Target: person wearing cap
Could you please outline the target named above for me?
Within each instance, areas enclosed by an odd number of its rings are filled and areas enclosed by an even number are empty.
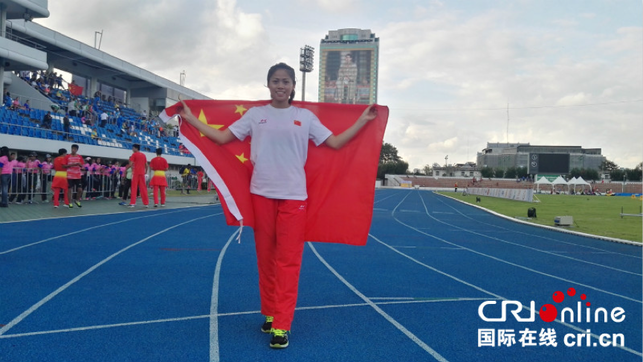
[[[160,206],[165,207],[167,181],[166,178],[166,172],[169,168],[168,162],[161,156],[163,149],[157,147],[156,152],[157,157],[153,158],[150,162],[150,167],[153,172],[153,176],[150,182],[150,184],[153,188],[154,207],[158,207],[159,203],[159,190],[160,192]]]
[[[47,187],[48,183],[52,180],[51,171],[53,167],[52,158],[51,154],[46,154],[45,161],[41,162],[41,196],[42,202],[47,203],[48,201],[47,197],[48,191],[47,193],[48,188]]]
[[[67,150],[62,147],[59,151],[59,155],[54,161],[53,166],[55,173],[52,183],[53,196],[53,200],[54,208],[58,208],[60,203],[59,198],[61,189],[63,191],[64,203],[66,207],[70,208],[72,207],[69,201],[69,193],[67,169],[68,169],[69,165],[68,166]]]

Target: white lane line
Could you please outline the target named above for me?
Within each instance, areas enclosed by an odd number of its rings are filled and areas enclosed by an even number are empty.
[[[495,293],[489,291],[460,279],[447,273],[430,266],[394,248],[373,236],[370,233],[369,236],[379,243],[396,253],[424,267],[462,283],[485,293],[491,295],[500,300],[508,300],[508,299]],[[582,333],[586,333],[586,330],[570,324],[562,322],[560,319],[556,319],[555,322]],[[616,348],[619,348],[636,355],[643,356],[643,353],[624,346],[615,345]],[[599,335],[592,333],[588,334],[598,340],[599,339]],[[531,311],[531,308],[521,303],[524,309]],[[539,310],[535,310],[534,312],[539,315]]]
[[[214,362],[218,362],[220,358],[218,330],[218,310],[219,288],[220,274],[222,261],[228,247],[232,241],[240,231],[240,227],[232,234],[223,248],[220,253],[216,265],[213,280],[212,294],[211,298],[210,319],[209,332],[210,330],[210,361]]]
[[[43,305],[90,273],[117,256],[130,249],[148,240],[164,233],[170,230],[189,223],[220,214],[216,214],[214,215],[209,215],[197,218],[172,226],[147,237],[122,249],[99,262],[59,288],[38,302],[0,329],[0,336],[1,336]]]
[[[450,226],[462,231],[477,235],[504,243],[513,245],[559,257],[572,260],[579,262],[585,263],[596,266],[613,270],[619,272],[630,274],[638,276],[643,276],[642,274],[608,266],[601,264],[556,253],[532,247],[522,244],[513,242],[498,238],[488,235],[477,232],[451,224],[447,222],[442,221],[430,215],[427,208],[423,198],[420,195],[420,198],[424,206],[427,215],[428,215],[436,221],[442,224]],[[463,213],[462,216],[467,217]],[[510,231],[510,230],[504,229]]]
[[[161,319],[144,321],[140,321],[100,325],[52,330],[0,335],[0,339],[27,337],[42,335],[64,333],[79,332],[112,328],[146,325],[164,323],[178,322],[205,319],[209,319],[213,316],[209,315],[202,315]],[[411,304],[422,303],[430,303],[453,302],[487,300],[493,300],[496,298],[454,298],[450,299],[421,300],[380,302],[375,304],[380,305]],[[358,307],[371,307],[366,303],[352,303],[354,304],[331,305],[300,307],[296,308],[297,311],[328,309]],[[260,310],[250,311],[223,313],[218,314],[218,317],[238,316],[240,315],[261,314]]]
[[[0,252],[0,255],[6,254],[39,244],[73,235],[78,234],[95,229],[99,228],[118,224],[135,220],[153,217],[162,216],[179,212],[185,212],[185,210],[178,210],[165,213],[157,213],[150,215],[127,219],[105,224],[102,224],[79,230],[74,231],[69,233],[52,237],[18,247],[4,251]]]
[[[320,261],[343,283],[359,297],[363,300],[377,312],[404,334],[438,361],[443,362],[449,362],[445,358],[438,353],[398,322],[379,307],[371,300],[359,291],[345,279],[333,268],[325,260],[317,251],[311,242],[306,242]]]
[[[394,219],[399,223],[417,232],[450,245],[462,248],[473,253],[513,266],[519,268],[555,279],[563,281],[581,286],[607,294],[628,300],[641,304],[642,301],[619,294],[611,292],[592,286],[557,276],[540,271],[518,264],[490,255],[477,251],[449,241],[428,233],[422,231],[401,221],[394,215],[396,207],[391,214]],[[403,199],[400,204],[405,200]],[[426,210],[426,204],[424,206]]]

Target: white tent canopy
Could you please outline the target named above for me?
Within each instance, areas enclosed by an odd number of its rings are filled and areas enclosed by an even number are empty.
[[[535,184],[539,184],[537,185],[544,184],[551,185],[552,183],[544,176],[543,175],[540,179],[535,182]]]
[[[552,183],[554,185],[568,185],[568,182],[563,179],[562,176],[558,176]]]
[[[576,178],[574,183],[572,184],[579,185],[590,185],[589,183],[585,181],[582,177],[578,176],[580,177]]]

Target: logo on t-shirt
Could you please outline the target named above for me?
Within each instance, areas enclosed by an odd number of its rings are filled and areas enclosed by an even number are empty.
[[[299,126],[301,126],[301,121],[297,120],[294,120],[294,125]]]
[[[267,120],[265,119],[261,119],[259,123],[260,124],[266,124],[267,122]]]

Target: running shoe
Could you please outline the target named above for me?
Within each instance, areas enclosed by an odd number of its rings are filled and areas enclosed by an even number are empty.
[[[274,319],[275,318],[271,316],[267,316],[265,317],[265,321],[263,324],[261,328],[261,332],[266,333],[270,333],[272,329],[272,323]]]
[[[58,209],[56,208],[60,207],[58,205],[54,205],[54,208]]]
[[[165,207],[165,204],[162,204],[159,206],[164,207]]]
[[[124,201],[119,203],[120,206],[124,206],[128,205],[127,202]]]
[[[158,204],[154,204],[154,208],[158,208],[159,207]]]
[[[127,206],[129,207],[127,208],[135,208],[135,204],[131,204]]]
[[[67,205],[66,206],[71,209],[72,207],[73,209],[73,204],[71,203]]]
[[[271,331],[272,334],[272,338],[270,342],[270,347],[273,348],[277,349],[281,349],[285,348],[289,346],[288,335],[287,337],[288,330],[276,329],[273,328]]]
[[[81,201],[75,201],[75,203],[80,209],[82,207],[81,203],[79,202]]]

